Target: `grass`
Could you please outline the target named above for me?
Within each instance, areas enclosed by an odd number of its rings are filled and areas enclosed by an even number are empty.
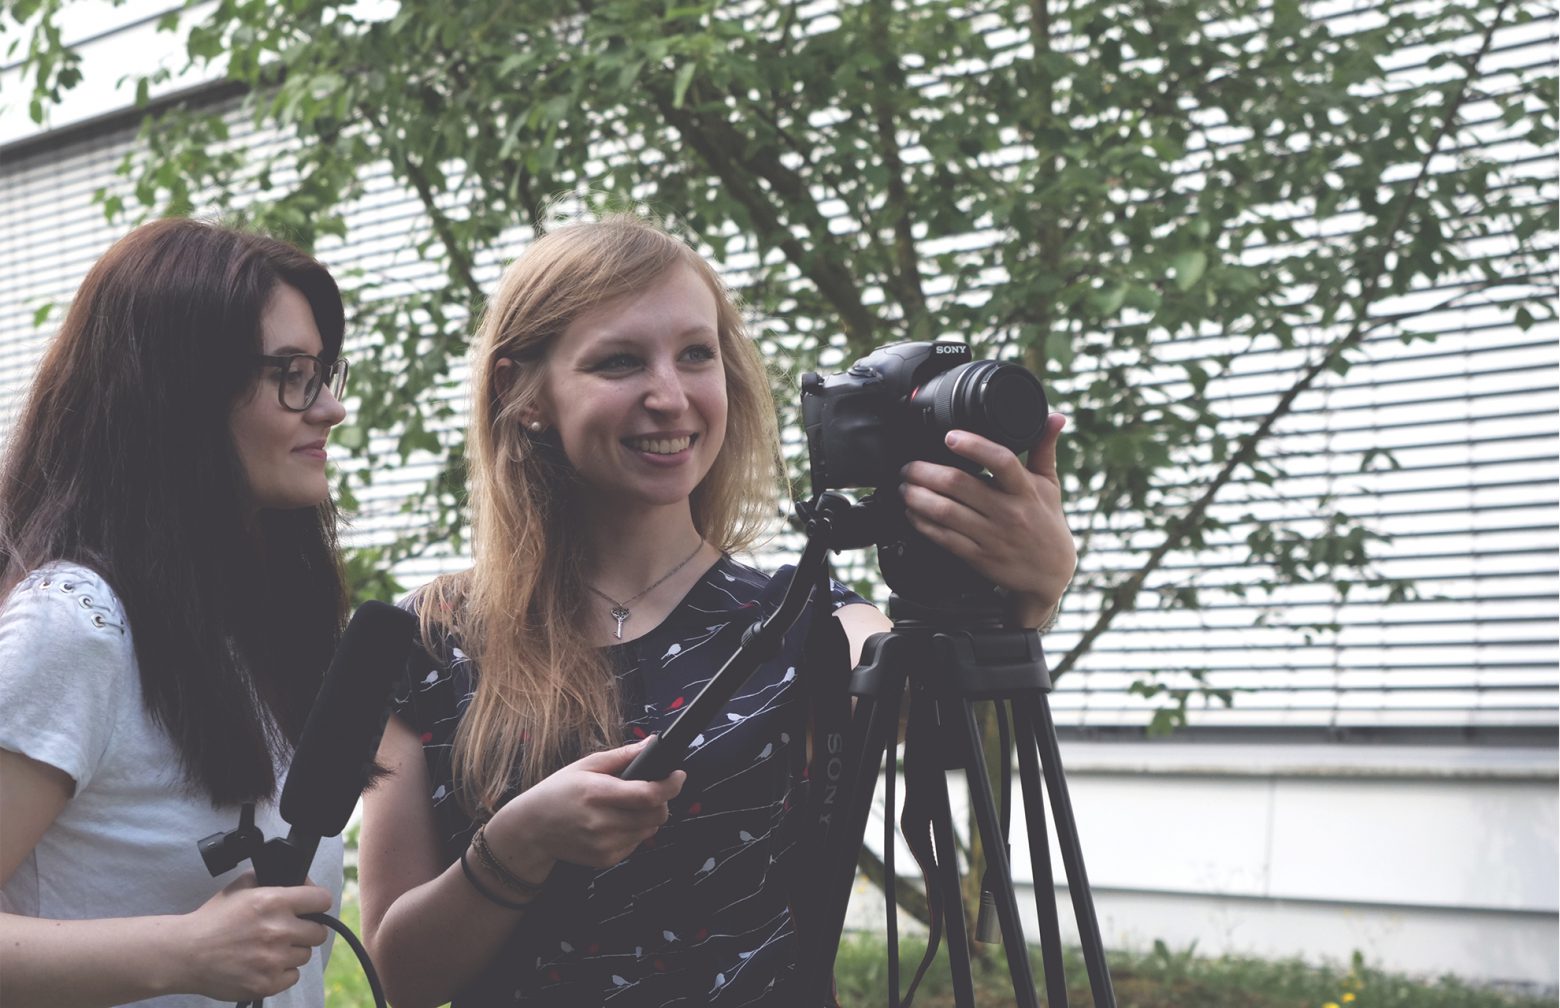
[[[325,995],[324,1004],[330,1008],[375,1008],[370,986],[358,960],[347,943],[336,936],[324,979]],[[357,901],[343,898],[339,919],[362,940],[362,929]]]
[[[1151,954],[1110,954],[1111,981],[1119,1008],[1554,1008],[1555,999],[1516,995],[1469,985],[1451,978],[1433,981],[1411,979],[1369,968],[1358,959],[1348,967],[1317,967],[1297,961],[1271,961],[1236,957],[1198,958],[1189,952],[1173,953],[1160,944]],[[842,946],[836,972],[842,1008],[884,1004],[887,977],[881,942],[857,936]],[[982,1008],[1011,1008],[1015,1003],[1005,958],[995,949],[993,955],[975,964],[975,1002]],[[949,1008],[956,1004],[946,970],[939,959],[914,999],[917,1008]],[[1092,1008],[1085,966],[1076,948],[1064,956],[1070,1008]],[[909,978],[925,946],[908,944],[901,954],[902,974]],[[1032,969],[1044,1004],[1043,977],[1037,949],[1031,952]]]
[[[1160,944],[1151,954],[1111,954],[1109,965],[1118,1008],[1555,1008],[1555,999],[1517,995],[1468,985],[1451,978],[1434,981],[1415,980],[1369,968],[1358,959],[1349,967],[1316,967],[1296,961],[1271,961],[1231,957],[1199,958],[1188,952],[1172,952]],[[887,971],[883,942],[869,936],[854,935],[842,945],[837,962],[837,984],[841,1008],[865,1008],[886,1003]],[[367,982],[351,950],[338,939],[326,975],[326,1005],[330,1008],[374,1008]],[[1006,963],[998,948],[974,964],[975,1002],[980,1008],[1013,1008],[1015,1001]],[[951,1008],[956,1004],[943,957],[939,956],[914,998],[916,1008]],[[1069,950],[1066,963],[1069,1008],[1093,1008],[1083,960],[1076,950]],[[924,944],[906,938],[901,944],[902,975],[908,980],[924,951]],[[342,921],[359,931],[356,905],[343,906]],[[1044,990],[1038,950],[1031,955],[1036,983]]]

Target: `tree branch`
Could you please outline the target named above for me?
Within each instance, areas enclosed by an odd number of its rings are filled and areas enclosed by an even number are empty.
[[[421,166],[406,151],[392,148],[387,144],[387,152],[393,150],[395,162],[416,192],[436,236],[444,247],[450,259],[449,273],[466,291],[470,315],[475,319],[485,300],[485,295],[474,274],[474,265],[468,249],[456,238],[451,222],[438,206],[431,182]],[[376,115],[373,108],[360,104],[357,111],[384,136],[390,135]]]
[[[1052,23],[1049,5],[1052,0],[1030,0],[1032,59],[1037,87],[1032,118],[1019,117],[1019,126],[1028,128],[1031,143],[1039,154],[1037,137],[1041,129],[1055,114],[1055,93],[1051,78],[1039,65],[1039,58],[1052,52]],[[1033,306],[1032,320],[1041,335],[1028,348],[1025,361],[1031,370],[1041,374],[1045,372],[1046,353],[1055,319],[1049,299],[1041,299],[1040,305]],[[1062,226],[1047,214],[1042,214],[1037,240],[1039,256],[1051,273],[1059,272]],[[1062,165],[1061,154],[1051,152],[1049,177],[1058,176]]]
[[[887,174],[886,211],[892,229],[892,253],[885,283],[901,304],[907,335],[915,339],[930,338],[920,266],[911,227],[911,208],[897,132],[897,111],[895,99],[904,89],[903,75],[896,55],[887,44],[892,32],[892,10],[885,10],[889,0],[873,0],[868,13],[869,35],[877,51],[879,72],[869,88],[879,149]]]
[[[829,230],[802,183],[772,159],[762,159],[752,150],[740,161],[734,156],[750,145],[727,122],[703,120],[686,107],[676,108],[664,86],[651,85],[652,96],[666,121],[674,126],[709,168],[748,211],[758,232],[779,247],[839,313],[846,336],[853,349],[869,348],[882,321],[863,304],[849,266],[825,240],[810,248],[797,239],[780,219],[773,204],[751,180],[755,174],[767,181],[772,191],[802,216],[810,234],[828,236]]]
[[[921,923],[930,926],[931,920],[930,910],[924,893],[907,878],[897,875],[894,880],[892,899],[895,905]],[[887,895],[886,878],[886,867],[881,859],[863,844],[859,855],[857,865],[863,876]]]
[[[1297,398],[1346,353],[1356,348],[1374,327],[1367,311],[1378,295],[1385,259],[1397,246],[1400,231],[1446,135],[1459,114],[1483,57],[1487,54],[1509,0],[1502,0],[1477,52],[1464,61],[1469,72],[1448,103],[1445,114],[1421,162],[1419,173],[1399,204],[1383,243],[1364,255],[1361,269],[1355,272],[1367,279],[1355,301],[1354,322],[1348,333],[1334,341],[1287,392],[1257,426],[1240,439],[1238,448],[1194,503],[1166,526],[1164,538],[1132,576],[1110,590],[1108,600],[1098,617],[1051,672],[1054,679],[1069,671],[1120,614],[1134,609],[1137,597],[1147,579],[1201,522],[1218,495],[1239,470],[1255,460],[1259,446],[1270,436],[1277,422],[1290,413]]]

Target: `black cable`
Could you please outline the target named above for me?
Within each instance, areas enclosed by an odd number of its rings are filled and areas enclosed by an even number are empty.
[[[348,927],[339,920],[326,913],[312,913],[300,915],[303,919],[311,920],[323,924],[337,932],[353,951],[357,957],[367,980],[377,1008],[389,1008],[385,997],[379,979],[366,950],[357,937]],[[263,998],[251,1001],[235,1003],[235,1008],[263,1008]]]

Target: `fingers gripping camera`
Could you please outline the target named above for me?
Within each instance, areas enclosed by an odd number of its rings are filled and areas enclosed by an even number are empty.
[[[888,584],[904,596],[928,604],[960,603],[990,594],[994,588],[962,563],[911,531],[892,488],[898,485],[900,468],[911,461],[922,460],[976,472],[978,466],[948,450],[943,439],[951,429],[969,430],[1019,453],[1027,450],[1043,431],[1049,409],[1041,382],[1023,366],[1011,362],[975,361],[965,343],[948,341],[895,343],[878,348],[843,372],[825,377],[811,372],[802,377],[802,413],[808,443],[813,493],[846,488],[878,488],[864,503],[877,509],[879,565]]]

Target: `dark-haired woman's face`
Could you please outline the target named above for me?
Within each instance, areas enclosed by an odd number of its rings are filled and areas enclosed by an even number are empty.
[[[282,405],[277,391],[285,378],[282,367],[256,362],[256,380],[249,393],[241,397],[231,413],[231,433],[254,505],[259,508],[290,509],[317,506],[330,496],[326,472],[326,443],[329,430],[345,418],[345,410],[328,387],[322,388],[313,404],[303,412],[291,412]],[[276,288],[261,318],[262,354],[283,357],[295,354],[321,355],[324,345],[307,299],[296,289],[283,283]]]

